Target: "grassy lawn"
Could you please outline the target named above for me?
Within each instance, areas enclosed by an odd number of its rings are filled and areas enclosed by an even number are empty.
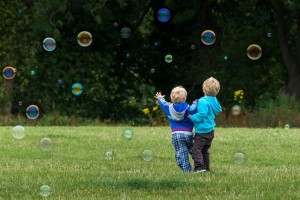
[[[217,128],[211,151],[211,172],[200,174],[183,174],[175,162],[169,127],[119,127],[99,126],[77,127],[38,127],[25,127],[27,133],[23,139],[16,139],[12,137],[12,127],[0,127],[0,171],[1,175],[0,188],[0,199],[127,199],[250,199],[300,199],[300,172],[300,129],[257,129],[235,128]],[[46,151],[41,149],[40,140],[46,137],[50,138],[52,142],[51,148]],[[39,188],[43,185],[48,185],[51,189],[50,195],[46,197],[41,196]],[[153,154],[153,159],[149,161],[143,160],[143,150],[151,150]],[[123,138],[122,132],[128,128],[134,131],[133,136],[130,140]],[[243,153],[245,161],[240,164],[235,163],[234,155],[239,152]],[[109,150],[113,153],[112,159],[106,159],[106,154]]]

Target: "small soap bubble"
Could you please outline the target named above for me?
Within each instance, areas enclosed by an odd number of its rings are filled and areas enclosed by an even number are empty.
[[[31,70],[30,74],[31,72],[31,75],[35,75],[36,71],[35,70]]]
[[[31,119],[35,119],[38,118],[39,114],[39,108],[35,105],[31,105],[29,106],[28,106],[26,110],[26,114],[27,118]]]
[[[105,155],[106,160],[111,161],[113,160],[113,154],[112,150],[110,150],[106,152]]]
[[[125,27],[121,29],[120,34],[122,38],[126,38],[125,39],[130,37],[131,36],[131,32],[130,28],[126,27]]]
[[[60,79],[58,79],[58,84],[62,84],[62,80]]]
[[[78,83],[74,83],[72,86],[72,93],[77,96],[81,95],[83,91],[83,87],[82,84]]]
[[[153,156],[153,154],[151,150],[144,150],[143,155],[143,160],[148,162],[152,160]]]
[[[116,22],[114,22],[114,26],[117,27],[120,25]]]
[[[242,164],[244,161],[245,156],[243,155],[245,154],[239,152],[235,154],[234,157],[234,162],[237,164]]]
[[[51,191],[51,187],[47,185],[42,185],[40,188],[40,195],[44,197],[48,197],[50,195]]]
[[[232,114],[232,115],[237,116],[241,114],[241,110],[242,110],[240,105],[234,105],[231,110]]]
[[[10,66],[8,66],[4,68],[3,71],[3,77],[6,79],[13,79],[15,77],[16,73],[16,69]]]
[[[133,136],[133,131],[129,129],[127,129],[123,131],[123,135],[125,139],[131,139]]]
[[[196,48],[195,45],[191,45],[191,49],[195,49]]]
[[[171,14],[169,9],[165,8],[162,8],[158,10],[157,14],[157,18],[160,22],[164,23],[169,21],[171,17]]]
[[[155,69],[153,68],[149,71],[151,71],[151,73],[155,73]]]
[[[16,126],[12,129],[13,133],[14,134],[12,134],[15,139],[23,139],[25,136],[25,128],[23,126],[19,125]]]
[[[91,33],[87,31],[83,31],[79,33],[77,37],[77,41],[80,46],[85,47],[89,46],[92,42],[93,41]]]
[[[202,32],[201,36],[201,40],[203,43],[203,44],[207,45],[211,45],[215,43],[216,39],[216,37],[215,33],[211,30],[206,30]]]
[[[270,33],[267,33],[267,37],[270,37],[268,38],[272,37],[272,33],[268,32]]]
[[[23,10],[22,12],[22,9],[18,9],[18,13],[21,14],[22,14]]]
[[[290,125],[289,124],[285,124],[284,128],[287,130],[290,129]]]
[[[248,58],[252,59],[250,60],[255,60],[259,59],[262,55],[262,50],[260,46],[256,44],[254,44],[250,45],[247,49],[247,54]]]
[[[173,56],[170,54],[169,54],[165,56],[165,62],[170,63],[173,61]]]
[[[228,60],[228,56],[225,55],[224,58],[224,60]]]
[[[56,47],[56,42],[53,38],[49,37],[48,37],[44,39],[43,42],[43,46],[44,50],[48,51],[49,52],[53,51]]]
[[[23,104],[22,100],[21,102],[20,100],[18,103],[19,106],[22,106]]]
[[[51,149],[52,147],[52,140],[49,138],[44,138],[40,140],[40,148],[45,151],[47,151]]]

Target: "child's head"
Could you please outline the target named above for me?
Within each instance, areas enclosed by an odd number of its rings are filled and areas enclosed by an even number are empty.
[[[219,81],[212,77],[209,78],[203,82],[203,91],[205,95],[206,96],[216,96],[218,94],[220,89],[220,85]]]
[[[186,101],[187,93],[187,92],[182,86],[178,86],[174,88],[173,88],[170,95],[171,99],[171,102],[175,104],[178,103],[182,103]]]

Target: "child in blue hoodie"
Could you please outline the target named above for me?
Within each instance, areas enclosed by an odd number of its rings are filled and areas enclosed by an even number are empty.
[[[190,107],[186,102],[187,92],[183,87],[179,86],[174,88],[173,88],[170,95],[172,103],[168,102],[164,99],[164,95],[159,92],[158,91],[154,97],[157,99],[160,106],[166,114],[170,122],[172,133],[172,143],[175,149],[175,156],[177,165],[182,169],[184,173],[192,171],[192,168],[189,161],[189,153],[192,154],[193,139],[193,135],[192,131],[193,129],[193,125],[192,121],[187,118],[187,114],[195,114],[197,110],[197,104],[198,100],[194,101]]]
[[[203,86],[204,97],[200,98],[197,107],[197,113],[192,115],[186,116],[194,123],[195,131],[194,142],[192,151],[193,151],[192,157],[194,161],[194,172],[198,173],[199,172],[205,172],[210,170],[210,164],[209,149],[211,146],[212,141],[214,137],[214,129],[216,124],[214,120],[216,115],[223,111],[222,110],[221,106],[216,97],[217,94],[219,93],[220,87],[219,81],[212,77],[204,81]]]

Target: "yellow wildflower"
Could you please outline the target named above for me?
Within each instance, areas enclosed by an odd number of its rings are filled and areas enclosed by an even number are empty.
[[[149,108],[145,108],[141,111],[146,115],[149,114],[150,110],[149,112]]]
[[[159,108],[158,107],[156,104],[155,108],[154,106],[152,110],[155,111]]]

